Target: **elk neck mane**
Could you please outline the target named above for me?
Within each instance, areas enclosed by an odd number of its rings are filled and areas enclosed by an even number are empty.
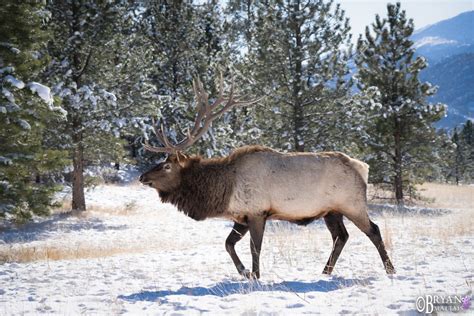
[[[235,162],[245,155],[257,152],[273,152],[274,150],[261,146],[244,146],[233,151],[229,156],[217,158],[205,159],[199,156],[194,156],[188,159],[186,165],[181,171],[181,182],[179,186],[171,192],[159,192],[160,197],[163,202],[171,203],[177,207],[179,211],[196,220],[202,220],[212,217],[220,217],[227,211],[230,199],[234,189],[236,176],[236,172]]]

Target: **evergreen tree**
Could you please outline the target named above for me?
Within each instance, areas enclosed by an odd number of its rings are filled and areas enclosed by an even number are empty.
[[[447,177],[450,178],[454,178],[456,184],[464,182],[472,181],[474,168],[474,131],[472,123],[469,119],[462,127],[460,131],[455,127],[451,140],[455,147],[449,159],[449,164],[450,168]]]
[[[460,135],[462,138],[463,144],[465,148],[464,150],[465,164],[465,174],[464,179],[472,182],[474,178],[474,131],[473,122],[469,119],[464,125]]]
[[[444,182],[448,183],[452,175],[452,158],[455,151],[455,145],[452,141],[452,135],[450,135],[449,131],[445,129],[440,129],[436,131],[436,139],[433,143],[432,149],[433,159],[430,165],[431,171],[424,180],[431,182]]]
[[[452,175],[454,178],[457,185],[459,185],[459,181],[460,182],[465,171],[465,164],[466,160],[464,155],[465,153],[464,143],[460,137],[458,132],[456,128],[455,129],[451,140],[455,146],[455,148],[453,158],[453,166]]]
[[[30,219],[32,215],[46,215],[53,204],[53,195],[58,189],[52,181],[48,181],[47,175],[62,169],[66,162],[62,151],[49,148],[44,144],[44,132],[48,125],[62,118],[64,114],[61,109],[53,106],[53,100],[49,88],[37,82],[39,73],[47,61],[44,55],[45,41],[48,35],[42,28],[42,21],[49,16],[42,6],[34,1],[21,2],[5,0],[0,7],[0,217],[22,221]]]
[[[368,136],[365,143],[367,147],[369,162],[371,166],[371,181],[378,183],[387,183],[392,186],[398,203],[403,203],[404,191],[412,190],[412,185],[426,176],[432,163],[432,143],[435,139],[435,130],[432,123],[440,119],[444,111],[444,105],[438,104],[434,105],[428,102],[427,98],[435,93],[436,89],[428,83],[419,81],[419,72],[428,65],[423,57],[414,57],[415,50],[410,39],[414,29],[413,19],[407,19],[405,11],[401,9],[400,3],[387,5],[388,17],[383,19],[377,15],[371,31],[366,27],[365,38],[361,36],[358,41],[356,63],[358,67],[358,87],[363,91],[376,87],[380,94],[380,101],[379,106],[366,107],[367,116],[365,129]]]
[[[259,109],[258,119],[268,127],[263,132],[264,142],[280,148],[299,151],[329,149],[338,147],[337,141],[343,142],[349,116],[347,104],[347,100],[350,83],[343,78],[348,74],[348,62],[351,52],[349,22],[339,5],[333,5],[332,1],[311,1],[293,0],[291,1],[264,1],[260,2],[232,1],[230,6],[237,24],[247,24],[241,30],[241,39],[247,46],[239,48],[244,54],[245,74],[251,78],[255,78],[255,90],[257,95],[265,95],[265,107]]]
[[[192,88],[192,79],[198,77],[202,80],[210,96],[210,101],[217,96],[217,81],[220,71],[227,73],[225,66],[229,63],[229,54],[221,9],[217,1],[210,1],[203,4],[196,4],[191,1],[161,1],[159,2],[147,2],[137,5],[142,8],[134,12],[140,12],[137,18],[140,22],[141,40],[147,48],[143,61],[146,64],[143,83],[148,89],[142,95],[147,95],[149,104],[153,104],[158,110],[156,114],[158,120],[163,120],[168,129],[171,141],[178,142],[185,134],[186,128],[192,125],[196,113],[193,102],[194,96]],[[246,134],[253,133],[242,122],[248,120],[239,118],[240,112],[245,116],[246,110],[236,109],[230,113],[226,113],[224,118],[214,122],[212,127],[197,144],[191,150],[210,156],[216,153],[224,154],[228,152],[230,148],[237,147],[239,140],[244,138]],[[150,131],[150,121],[148,121],[146,131]],[[226,77],[226,82],[230,83],[231,79]]]
[[[125,123],[123,117],[123,107],[127,106],[120,103],[110,87],[112,80],[109,75],[112,66],[115,30],[117,23],[125,19],[122,1],[93,1],[56,0],[48,2],[47,8],[52,12],[50,26],[53,34],[48,46],[48,52],[52,59],[45,75],[53,87],[54,93],[62,99],[62,104],[68,113],[66,122],[56,126],[50,136],[50,142],[68,150],[73,163],[72,182],[72,210],[85,210],[86,206],[84,192],[85,181],[84,170],[87,165],[106,160],[116,160],[123,147],[118,138],[121,129]]]

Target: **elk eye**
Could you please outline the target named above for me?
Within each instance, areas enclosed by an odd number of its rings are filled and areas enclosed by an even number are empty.
[[[169,164],[165,164],[163,167],[163,169],[168,171],[171,170],[171,165]]]

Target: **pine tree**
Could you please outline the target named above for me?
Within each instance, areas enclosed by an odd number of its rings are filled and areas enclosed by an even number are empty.
[[[393,188],[397,202],[402,205],[405,191],[412,190],[412,185],[425,176],[432,161],[431,145],[435,138],[435,131],[432,123],[440,119],[444,111],[444,105],[438,104],[434,105],[428,102],[426,98],[436,93],[436,88],[425,82],[419,81],[419,72],[427,66],[425,59],[420,56],[415,58],[413,43],[410,39],[414,29],[413,19],[407,19],[405,11],[401,9],[400,3],[387,5],[388,17],[383,19],[377,15],[371,31],[366,27],[365,38],[361,36],[358,41],[356,64],[358,68],[358,86],[363,92],[376,87],[380,94],[380,105],[366,108],[367,119],[365,129],[369,136],[366,141],[371,168],[371,181],[378,183],[389,183]]]
[[[453,165],[452,176],[454,177],[456,185],[459,185],[465,171],[465,167],[466,157],[464,156],[465,152],[464,143],[461,138],[456,128],[455,129],[451,141],[455,144],[455,148],[453,158]]]
[[[48,176],[64,167],[66,161],[63,151],[48,148],[44,143],[44,132],[49,125],[62,119],[64,114],[60,108],[53,106],[53,100],[49,88],[37,82],[39,73],[48,61],[44,54],[45,42],[48,35],[42,28],[42,21],[49,16],[41,4],[34,2],[22,2],[5,0],[0,7],[0,217],[22,221],[26,221],[34,215],[46,215],[53,204],[53,196],[58,188]]]
[[[468,120],[464,125],[460,135],[465,148],[464,150],[465,164],[465,171],[464,180],[473,182],[474,177],[474,128],[472,120]]]
[[[460,184],[462,182],[472,181],[474,168],[474,131],[472,123],[469,119],[462,127],[460,131],[455,127],[451,140],[455,147],[450,156],[449,163],[450,168],[448,172],[448,178],[454,178],[456,184]]]
[[[264,109],[259,109],[258,119],[268,128],[263,131],[264,142],[273,146],[296,151],[330,149],[338,147],[337,142],[344,140],[345,125],[350,114],[346,105],[350,83],[344,78],[348,73],[348,63],[351,53],[349,22],[339,5],[334,6],[332,2],[291,0],[293,1],[266,1],[262,2],[236,1],[231,2],[230,10],[234,10],[234,19],[238,25],[247,24],[241,30],[240,38],[245,42],[245,46],[240,48],[244,55],[244,66],[246,77],[255,78],[255,94],[266,96]]]
[[[68,113],[66,122],[54,127],[54,132],[50,136],[50,142],[68,150],[73,163],[72,182],[72,210],[85,210],[86,206],[84,191],[85,184],[84,172],[87,165],[101,161],[117,159],[118,154],[123,148],[122,143],[117,139],[124,124],[123,111],[124,104],[119,102],[111,87],[112,79],[108,76],[112,65],[109,61],[113,59],[113,40],[116,24],[124,18],[122,1],[90,1],[59,0],[49,1],[47,7],[52,13],[49,26],[53,34],[48,46],[48,51],[52,60],[45,74],[53,87],[53,91],[62,101],[64,107]]]
[[[149,89],[142,95],[147,95],[149,104],[158,109],[155,114],[158,121],[162,120],[168,128],[169,136],[172,141],[177,142],[185,135],[186,128],[194,122],[195,111],[193,100],[192,80],[197,76],[201,79],[210,95],[210,102],[217,94],[217,80],[221,71],[226,74],[230,73],[226,67],[229,63],[229,51],[226,44],[226,33],[223,27],[223,18],[220,6],[217,1],[212,1],[202,4],[196,4],[190,1],[162,1],[141,3],[141,12],[137,18],[140,22],[139,35],[147,50],[142,61],[146,64],[143,83]],[[237,109],[233,112],[226,113],[224,118],[214,122],[212,127],[191,150],[210,156],[217,153],[224,154],[228,152],[230,148],[236,147],[240,139],[251,132],[245,131],[246,124],[241,122],[247,120],[238,117],[240,113],[245,113],[244,109]],[[145,130],[149,132],[152,121],[148,120]],[[225,81],[230,84],[231,78],[227,76]],[[151,138],[152,144],[155,138]]]

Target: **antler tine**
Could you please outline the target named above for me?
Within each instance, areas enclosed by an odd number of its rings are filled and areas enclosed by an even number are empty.
[[[195,95],[198,111],[195,121],[194,127],[192,129],[190,133],[188,131],[188,135],[193,135],[197,132],[201,125],[202,120],[207,114],[209,110],[208,101],[208,94],[204,90],[203,85],[199,78],[195,78],[193,81],[193,88]]]
[[[156,122],[154,118],[152,118],[153,129],[154,129],[155,134],[160,142],[162,144],[167,147],[171,147],[171,146],[165,132],[164,131],[164,125],[162,121],[160,124],[160,129],[157,128],[157,126]]]
[[[191,144],[195,142],[195,140],[201,137],[207,130],[214,119],[212,113],[213,110],[218,107],[221,103],[225,101],[224,94],[224,79],[223,74],[224,73],[220,72],[219,79],[219,94],[217,98],[213,103],[214,104],[209,105],[207,97],[205,101],[206,101],[205,105],[201,102],[197,117],[193,128],[191,132],[192,133],[188,133],[188,139],[193,140]],[[202,82],[198,79],[196,79],[199,89],[199,93],[204,93],[208,96],[204,89]],[[233,90],[233,82],[232,86],[231,90]],[[205,110],[201,110],[204,108],[205,106]]]
[[[175,153],[176,151],[174,149],[165,147],[155,147],[148,144],[148,142],[145,142],[144,147],[144,149],[152,152],[161,153]]]
[[[263,99],[265,97],[261,97],[256,99],[251,100],[239,101],[234,102],[234,106],[238,106],[254,104],[257,103]]]
[[[209,106],[208,105],[208,94],[204,89],[203,85],[199,78],[194,78],[193,81],[193,89],[195,96],[197,102],[205,107]]]
[[[223,73],[220,71],[219,82],[219,91],[216,100],[210,104],[209,101],[209,94],[204,90],[204,86],[199,78],[194,78],[192,84],[195,96],[195,100],[197,107],[197,113],[193,128],[186,131],[186,136],[182,141],[175,145],[171,144],[167,136],[166,129],[162,121],[159,129],[158,129],[153,118],[153,128],[158,139],[165,147],[153,147],[146,143],[144,149],[155,152],[175,153],[185,149],[193,144],[208,131],[213,121],[225,112],[236,106],[253,104],[263,99],[248,100],[240,101],[241,97],[239,95],[235,100],[234,81],[232,78],[228,96],[224,94],[224,80]],[[225,103],[221,108],[214,112],[224,101]]]
[[[227,101],[225,105],[220,110],[215,113],[211,115],[211,120],[213,121],[223,113],[229,110],[235,105],[234,96],[234,80],[232,76],[230,90],[228,97],[227,95]]]
[[[155,134],[158,138],[161,143],[163,144],[163,142],[160,138],[161,135],[159,130],[157,129],[157,125],[154,117],[152,117],[152,126]]]
[[[160,127],[160,133],[159,138],[163,145],[165,145],[165,147],[174,147],[169,141],[168,137],[167,136],[166,129],[163,123],[164,122],[161,122]]]
[[[154,131],[160,143],[164,145],[164,147],[156,147],[149,145],[148,141],[145,142],[144,147],[147,150],[152,152],[163,153],[174,153],[177,151],[176,147],[171,144],[167,136],[166,135],[166,130],[164,126],[163,122],[161,122],[160,127],[160,129],[157,128],[157,125],[155,120],[152,116],[152,122]]]
[[[220,72],[219,79],[219,93],[217,98],[213,103],[211,106],[212,110],[216,108],[218,106],[225,100],[224,95],[224,81],[223,74],[224,73]]]

